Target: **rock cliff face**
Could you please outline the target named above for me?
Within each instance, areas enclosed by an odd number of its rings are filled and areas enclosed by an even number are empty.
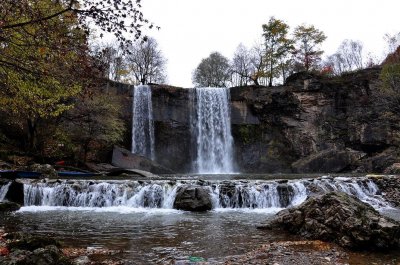
[[[300,173],[319,172],[382,172],[398,160],[398,147],[400,143],[400,118],[396,109],[392,108],[388,99],[383,97],[380,91],[379,68],[371,68],[337,78],[329,78],[303,73],[299,73],[289,78],[285,86],[271,88],[259,86],[235,87],[230,89],[232,133],[234,140],[235,159],[238,172],[258,172],[281,173],[294,172]],[[193,100],[189,89],[158,85],[152,85],[156,146],[156,161],[162,165],[179,172],[190,172],[194,158],[194,142],[191,138],[191,122],[190,115],[193,110]]]

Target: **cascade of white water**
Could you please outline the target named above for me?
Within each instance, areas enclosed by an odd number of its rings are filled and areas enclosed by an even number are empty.
[[[32,205],[47,206],[63,206],[86,207],[101,207],[120,206],[157,208],[172,208],[170,196],[175,197],[176,187],[172,187],[166,182],[141,184],[137,182],[126,184],[101,182],[99,183],[84,182],[72,183],[65,182],[54,185],[48,185],[44,183],[28,184],[24,184],[24,205],[28,206]]]
[[[229,95],[229,89],[225,88],[214,88],[208,87],[206,88],[194,88],[196,106],[192,130],[193,135],[196,139],[196,148],[195,171],[202,173],[233,173],[233,139],[231,133],[230,108]]]
[[[155,156],[154,149],[154,129],[153,120],[152,99],[152,95],[151,88],[146,85],[134,86],[133,112],[132,129],[132,153],[142,155],[154,160]]]
[[[5,197],[6,196],[9,189],[9,187],[11,184],[11,182],[6,183],[8,184],[3,185],[0,189],[0,202],[3,201],[4,201]]]
[[[152,180],[144,182],[140,181],[105,182],[83,181],[67,181],[48,183],[42,182],[24,184],[24,206],[38,205],[43,206],[101,207],[120,206],[126,206],[136,208],[159,208],[172,209],[176,196],[178,188],[183,185],[199,185],[198,180],[189,180],[172,182],[167,180]],[[234,180],[228,181],[215,181],[201,182],[202,187],[210,194],[213,208],[250,209],[284,208],[299,205],[312,193],[322,193],[332,191],[341,191],[353,195],[376,208],[386,207],[390,205],[378,195],[380,191],[373,181],[366,179],[354,179],[344,180],[337,179],[292,180],[282,183],[275,181],[238,181]]]

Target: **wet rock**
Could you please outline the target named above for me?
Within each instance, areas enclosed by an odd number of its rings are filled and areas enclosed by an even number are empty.
[[[349,263],[343,260],[347,257],[346,253],[333,244],[315,240],[317,241],[286,241],[274,242],[263,245],[254,250],[243,255],[227,257],[223,264],[227,265],[258,264],[283,265],[290,265],[294,264],[299,265],[344,265]]]
[[[18,204],[13,202],[9,202],[5,201],[6,202],[0,202],[0,212],[7,212],[16,211],[20,209],[21,207],[22,206]]]
[[[374,209],[369,205],[352,196],[338,192],[333,192],[324,195],[310,198],[305,202],[297,207],[284,210],[278,213],[274,220],[268,224],[263,228],[281,228],[309,239],[316,239],[333,242],[345,247],[353,249],[388,249],[400,247],[400,223],[388,218],[382,216]]]
[[[341,172],[350,166],[356,164],[358,160],[359,160],[366,155],[363,153],[348,149],[344,150],[329,149],[311,155],[307,157],[301,159],[292,164],[292,166],[296,172],[301,173],[315,173],[313,172],[325,173],[327,172],[332,173]]]
[[[118,147],[114,147],[112,158],[112,164],[117,167],[125,169],[137,169],[150,172],[156,174],[173,174],[173,171],[145,157],[138,155],[133,154],[128,150]]]
[[[178,188],[175,200],[173,207],[179,210],[193,211],[197,212],[212,210],[212,205],[211,196],[209,192],[208,188],[199,186],[183,186]]]
[[[7,239],[7,249],[9,250],[9,254],[4,257],[1,261],[1,264],[8,265],[27,264],[44,265],[51,264],[68,265],[72,264],[64,255],[59,248],[59,243],[53,239],[48,237],[42,237],[25,234],[21,232],[12,233],[5,236],[5,239]]]
[[[376,184],[381,192],[381,193],[385,199],[391,203],[394,207],[400,207],[400,176],[383,176],[379,177],[375,176],[376,177],[372,177],[373,180]]]
[[[285,184],[280,184],[277,186],[277,190],[279,197],[280,206],[283,207],[287,207],[290,203],[292,200],[294,196],[294,190],[292,186]]]
[[[5,196],[5,200],[16,203],[22,205],[24,204],[24,185],[21,183],[17,181],[12,181]]]
[[[10,240],[8,247],[10,250],[19,249],[32,251],[39,248],[43,248],[47,246],[52,245],[59,247],[60,245],[56,240],[50,237],[38,236],[31,235],[29,234],[25,234],[21,232],[17,232],[15,233],[11,233],[6,236],[6,239]]]
[[[391,166],[387,167],[384,171],[385,174],[400,174],[400,163],[393,163]]]
[[[23,250],[18,249],[13,251],[7,256],[2,260],[1,264],[8,265],[21,265],[25,264],[46,265],[50,264],[67,265],[73,265],[62,253],[56,246],[50,245],[43,248],[38,248],[33,251]]]

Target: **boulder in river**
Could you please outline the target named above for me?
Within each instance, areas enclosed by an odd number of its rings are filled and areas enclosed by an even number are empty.
[[[211,196],[207,187],[197,186],[183,186],[178,188],[175,200],[173,207],[179,210],[193,211],[197,212],[212,210],[212,205]]]
[[[339,192],[333,192],[321,196],[311,197],[297,207],[284,210],[278,213],[274,220],[261,228],[282,228],[292,233],[301,235],[309,239],[316,239],[333,242],[345,247],[353,249],[392,249],[400,247],[400,223],[389,218],[384,217],[371,206],[350,195]]]
[[[13,202],[3,201],[4,202],[0,202],[0,212],[10,212],[19,210],[21,207],[22,206],[18,204]]]
[[[279,200],[281,207],[286,207],[289,205],[293,198],[295,193],[294,194],[294,190],[292,186],[285,184],[279,184],[277,187],[277,191],[279,195]]]

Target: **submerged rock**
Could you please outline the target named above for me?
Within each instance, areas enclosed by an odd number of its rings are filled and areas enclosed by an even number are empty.
[[[9,234],[4,238],[7,239],[7,248],[10,252],[5,256],[0,258],[0,264],[8,265],[23,264],[36,264],[40,265],[51,264],[67,265],[72,264],[63,254],[59,247],[59,243],[53,239],[48,237],[35,236],[19,232]]]
[[[21,205],[17,204],[18,203],[3,201],[5,202],[0,202],[0,212],[5,212],[16,211],[20,209],[21,207]]]
[[[212,203],[210,194],[207,187],[197,186],[183,186],[178,188],[175,200],[173,207],[179,210],[193,211],[197,212],[212,210]]]
[[[345,247],[353,249],[387,249],[400,247],[400,223],[388,218],[382,216],[373,208],[369,205],[350,195],[338,192],[333,192],[324,195],[310,198],[305,202],[297,207],[284,210],[278,213],[274,220],[265,226],[259,228],[282,228],[292,233],[301,235],[309,239],[316,239],[333,242]]]
[[[7,234],[6,239],[10,240],[8,247],[11,250],[17,249],[24,250],[34,251],[34,250],[39,248],[43,248],[47,246],[52,245],[59,247],[60,245],[55,239],[48,237],[40,236],[36,236],[20,232],[16,232],[16,233]]]

